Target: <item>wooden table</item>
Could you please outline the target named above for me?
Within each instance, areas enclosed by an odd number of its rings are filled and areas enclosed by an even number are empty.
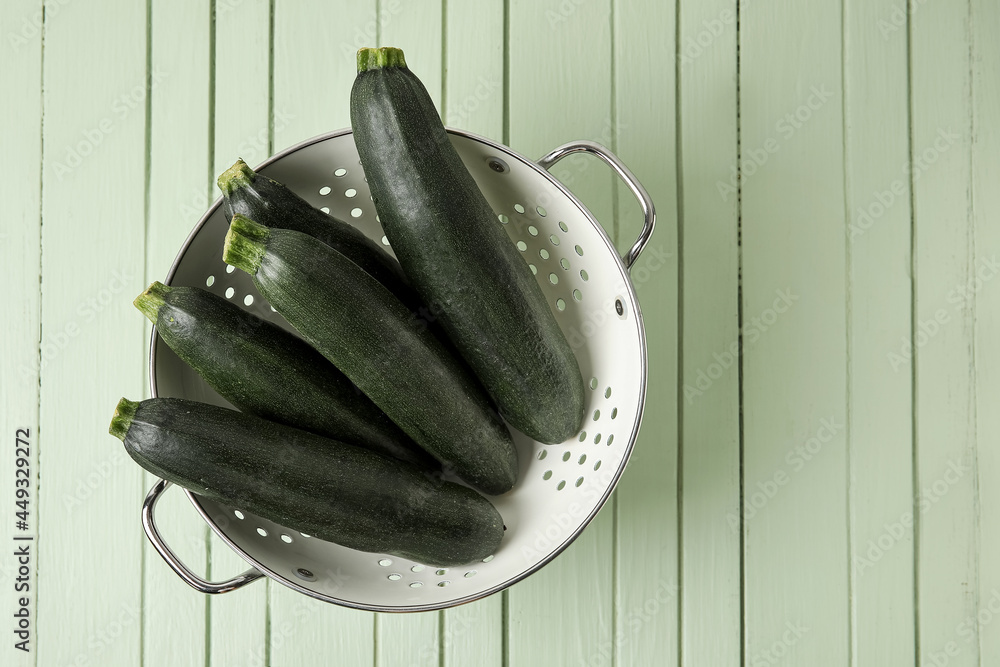
[[[289,0],[48,0],[7,0],[0,11],[2,272],[8,303],[0,369],[5,453],[0,458],[0,500],[7,508],[0,554],[0,612],[6,620],[0,664],[37,666],[414,665],[964,666],[1000,664],[1000,483],[1000,132],[1000,4],[987,0],[844,0],[840,2],[552,0],[296,2]],[[153,482],[105,431],[117,398],[149,396],[146,360],[149,330],[130,302],[151,280],[162,279],[186,235],[216,195],[214,177],[241,155],[251,165],[300,140],[349,125],[348,100],[359,45],[401,46],[451,125],[485,135],[534,158],[574,138],[599,141],[617,153],[647,187],[658,207],[658,229],[632,274],[646,321],[650,367],[646,415],[634,455],[613,499],[566,554],[502,594],[449,611],[406,615],[371,614],[320,603],[270,581],[209,599],[184,585],[149,546],[139,525],[139,506]],[[635,202],[602,165],[582,157],[556,170],[625,250],[641,224]],[[219,580],[245,568],[176,492],[158,512],[167,538],[200,573]],[[17,529],[16,470],[28,469],[27,529]],[[29,653],[15,649],[20,597],[26,596]],[[17,461],[17,429],[28,429],[29,456]]]

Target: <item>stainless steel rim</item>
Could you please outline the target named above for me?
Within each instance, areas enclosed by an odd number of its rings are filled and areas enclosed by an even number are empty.
[[[237,589],[262,577],[263,573],[256,568],[251,568],[243,573],[223,582],[216,583],[208,582],[192,572],[173,552],[165,543],[159,533],[154,520],[154,509],[159,499],[167,488],[172,484],[168,481],[161,479],[149,490],[142,507],[142,523],[148,538],[162,558],[166,561],[179,577],[195,589],[208,594],[217,594],[229,592]]]
[[[572,201],[586,216],[626,275],[647,244],[655,224],[655,210],[647,192],[616,156],[600,144],[586,141],[572,142],[556,148],[536,163],[489,139],[463,130],[448,128],[449,133],[480,142],[535,170]],[[568,538],[541,561],[503,582],[478,593],[437,604],[402,606],[368,605],[321,594],[305,587],[263,565],[228,537],[204,508],[198,496],[185,489],[186,494],[198,512],[220,538],[252,567],[241,575],[217,584],[208,582],[191,572],[168,547],[156,529],[153,517],[156,501],[170,483],[160,479],[151,489],[144,503],[142,519],[145,532],[157,551],[180,578],[197,590],[206,593],[228,592],[259,579],[264,574],[301,593],[320,600],[355,609],[380,612],[417,612],[444,609],[481,599],[507,588],[531,575],[550,562],[572,544],[603,507],[614,490],[630,459],[643,415],[647,383],[648,367],[645,333],[640,306],[631,281],[626,280],[625,284],[638,331],[641,356],[641,373],[638,408],[632,431],[620,465],[594,509]],[[548,168],[567,155],[576,152],[587,152],[603,160],[618,174],[638,199],[644,215],[644,223],[638,238],[623,259],[599,222],[569,189],[548,172]],[[222,197],[216,199],[186,238],[168,272],[164,282],[170,284],[184,255],[198,234],[222,203]],[[259,170],[276,161],[307,146],[352,133],[349,128],[314,137],[292,146],[262,162],[255,170]],[[149,360],[149,375],[152,397],[158,396],[155,368],[158,337],[155,325],[151,333]]]

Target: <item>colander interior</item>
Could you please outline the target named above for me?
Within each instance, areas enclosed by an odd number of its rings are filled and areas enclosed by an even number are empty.
[[[497,223],[506,230],[535,275],[577,357],[587,385],[585,423],[578,434],[561,445],[543,445],[513,430],[520,463],[519,481],[511,492],[491,499],[505,520],[506,534],[498,551],[483,561],[460,567],[441,568],[392,556],[359,552],[307,536],[246,512],[187,494],[218,535],[253,565],[278,581],[318,599],[354,607],[384,611],[411,611],[451,606],[500,590],[544,565],[570,543],[603,505],[626,464],[640,422],[645,388],[645,346],[641,316],[628,275],[608,237],[582,204],[536,164],[486,139],[451,130],[451,140],[497,214]],[[316,207],[350,222],[391,251],[379,224],[350,131],[343,131],[308,141],[271,159],[257,171],[284,183]],[[223,241],[228,225],[217,201],[181,250],[166,283],[202,287],[292,331],[291,327],[259,295],[248,276],[221,261]],[[155,337],[150,362],[154,395],[180,397],[232,407]]]

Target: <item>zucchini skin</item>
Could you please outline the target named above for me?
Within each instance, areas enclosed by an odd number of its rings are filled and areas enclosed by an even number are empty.
[[[169,287],[155,282],[136,302],[156,306],[155,314],[147,307],[140,308],[153,320],[160,338],[216,391],[243,412],[333,438],[403,460],[428,470],[441,468],[436,460],[423,450],[397,426],[346,377],[308,344],[285,330],[250,313],[227,300],[201,288],[177,286]]]
[[[122,439],[129,456],[145,469],[195,493],[250,512],[311,536],[363,551],[396,555],[428,564],[445,566],[469,563],[494,553],[503,537],[503,519],[488,500],[463,485],[434,479],[412,465],[360,448],[232,410],[183,399],[154,398],[136,404],[123,399],[111,427],[114,433],[120,413],[132,413]]]
[[[362,49],[358,54],[359,72],[351,92],[351,119],[356,143],[383,228],[403,269],[420,296],[441,314],[441,325],[511,425],[534,439],[547,444],[562,443],[580,430],[584,414],[584,383],[578,363],[536,280],[451,143],[433,103],[422,83],[406,66],[398,49]]]
[[[374,277],[415,311],[419,311],[421,304],[418,296],[409,284],[398,263],[382,248],[352,225],[317,209],[293,192],[285,185],[253,171],[241,160],[220,176],[218,182],[223,195],[223,209],[228,221],[237,213],[268,227],[297,230],[318,239],[345,255]]]
[[[512,489],[518,475],[517,454],[510,433],[471,372],[429,332],[414,325],[405,306],[382,285],[339,252],[311,237],[291,230],[265,228],[237,215],[231,224],[222,259],[248,272],[265,299],[317,350],[353,381],[372,401],[424,449],[436,457],[449,470],[477,489],[494,496]]]

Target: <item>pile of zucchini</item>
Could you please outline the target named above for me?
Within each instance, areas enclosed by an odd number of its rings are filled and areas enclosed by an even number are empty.
[[[399,48],[365,49],[358,51],[358,75],[350,95],[354,137],[382,226],[399,262],[352,226],[316,209],[286,187],[255,172],[240,160],[218,178],[229,226],[222,259],[249,274],[261,294],[299,333],[298,337],[203,289],[152,283],[134,305],[156,325],[159,337],[239,411],[182,399],[120,400],[109,430],[140,466],[193,492],[313,536],[364,551],[399,555],[430,565],[455,566],[484,558],[496,552],[504,533],[503,519],[485,496],[511,491],[519,466],[509,426],[543,443],[561,443],[579,431],[584,411],[583,381],[578,364],[533,276],[452,145],[426,89],[406,65]],[[440,314],[440,326],[430,327],[413,314],[423,307]],[[465,483],[445,481],[445,472]]]

